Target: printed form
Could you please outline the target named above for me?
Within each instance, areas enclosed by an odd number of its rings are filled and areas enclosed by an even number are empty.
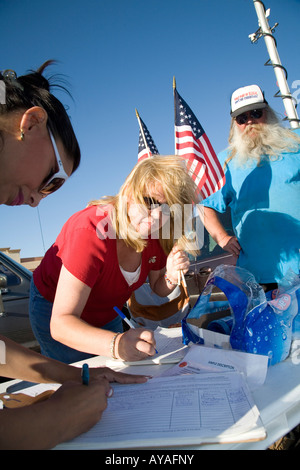
[[[114,384],[114,396],[108,400],[108,407],[104,412],[100,421],[89,431],[69,442],[59,445],[56,449],[112,449],[174,446],[199,445],[203,443],[239,442],[247,440],[257,440],[265,438],[265,431],[261,422],[258,410],[253,401],[247,385],[240,373],[219,373],[214,373],[187,375],[172,377],[162,377],[151,379],[145,384],[124,385]]]

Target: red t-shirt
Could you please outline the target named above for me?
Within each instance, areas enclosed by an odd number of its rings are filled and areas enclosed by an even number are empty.
[[[159,240],[149,239],[146,247],[142,253],[141,271],[138,281],[129,286],[120,270],[117,254],[116,238],[110,223],[109,207],[91,206],[74,214],[65,224],[55,242],[46,253],[42,261],[33,274],[34,282],[41,295],[50,302],[54,301],[55,293],[62,264],[72,274],[92,289],[89,297],[81,316],[86,322],[94,326],[100,327],[111,321],[117,316],[112,307],[116,306],[121,308],[134,290],[141,286],[147,278],[149,271],[162,269],[166,264],[166,256],[160,245]]]

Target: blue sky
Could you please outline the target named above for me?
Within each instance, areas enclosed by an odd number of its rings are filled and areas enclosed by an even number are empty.
[[[284,118],[283,100],[273,97],[278,90],[273,68],[263,66],[269,57],[263,38],[253,45],[248,36],[258,29],[258,21],[252,0],[84,0],[0,0],[1,36],[1,50],[0,69],[12,68],[20,75],[50,59],[55,59],[59,62],[50,68],[48,74],[63,74],[73,98],[60,91],[54,93],[67,107],[82,150],[82,164],[61,190],[42,201],[38,209],[0,206],[0,247],[21,248],[21,257],[41,256],[54,241],[65,221],[75,212],[85,207],[89,200],[116,193],[137,160],[138,138],[138,125],[135,113],[136,107],[149,130],[161,154],[174,153],[174,115],[172,81],[175,75],[178,91],[195,113],[217,152],[226,147],[230,120],[229,105],[231,93],[240,86],[256,83],[264,90],[270,105]],[[275,33],[281,61],[288,71],[288,83],[292,93],[300,97],[300,77],[299,36],[300,0],[265,0],[265,8],[271,8],[270,26],[279,23]]]

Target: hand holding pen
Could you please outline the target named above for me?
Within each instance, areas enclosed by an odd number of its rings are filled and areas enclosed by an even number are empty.
[[[125,361],[138,361],[146,358],[155,354],[157,354],[157,350],[155,348],[155,343],[153,331],[143,328],[136,328],[133,324],[123,313],[118,307],[114,307],[114,309],[119,316],[130,326],[129,330],[120,335],[120,338],[117,345],[118,353],[118,357]]]
[[[90,378],[89,365],[86,363],[85,362],[82,366],[81,373],[82,381],[82,385],[88,386],[90,382]],[[113,393],[113,389],[109,386],[108,387],[106,391],[106,396],[109,397],[111,397]],[[98,381],[102,381],[105,382],[108,380],[104,378],[100,378],[102,379],[98,379]]]

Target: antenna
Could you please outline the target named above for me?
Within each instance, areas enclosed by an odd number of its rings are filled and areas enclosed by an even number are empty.
[[[44,240],[43,231],[41,221],[39,209],[38,205],[37,207],[37,211],[39,223],[41,235],[42,242],[44,253],[45,254],[46,252]]]
[[[266,10],[262,0],[253,0],[258,19],[259,28],[256,32],[249,35],[251,42],[256,43],[263,35],[270,59],[263,65],[269,65],[273,66],[274,71],[278,84],[279,90],[275,95],[275,97],[281,97],[284,105],[287,117],[285,119],[289,120],[291,128],[298,128],[300,125],[300,121],[296,109],[297,103],[295,99],[291,94],[287,82],[287,70],[282,66],[279,55],[277,51],[277,44],[273,34],[278,24],[277,22],[271,29],[267,19],[270,15],[270,9]]]

